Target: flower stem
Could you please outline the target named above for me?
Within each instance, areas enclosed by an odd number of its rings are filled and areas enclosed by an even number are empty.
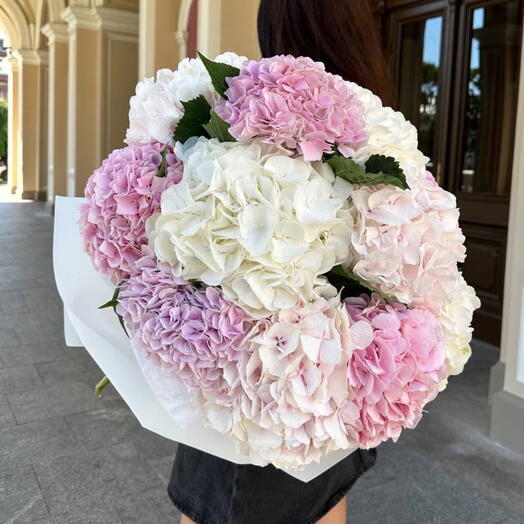
[[[106,376],[105,376],[96,384],[95,389],[95,391],[96,395],[100,397],[104,388],[109,384],[110,384],[110,379]]]

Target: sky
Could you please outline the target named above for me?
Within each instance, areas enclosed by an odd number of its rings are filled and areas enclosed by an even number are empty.
[[[440,61],[441,42],[442,30],[442,17],[438,16],[426,20],[424,38],[423,60],[427,63],[431,63],[438,66]],[[473,11],[473,29],[478,29],[483,27],[484,21],[484,8],[478,8]],[[472,44],[471,61],[470,63],[472,68],[478,67],[479,59],[478,41],[473,39]]]

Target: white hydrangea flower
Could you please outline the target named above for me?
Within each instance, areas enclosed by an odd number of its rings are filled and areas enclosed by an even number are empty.
[[[275,154],[264,155],[258,143],[226,143],[200,138],[181,154],[185,164],[183,181],[162,193],[161,213],[148,222],[148,232],[150,243],[159,259],[170,264],[175,275],[202,281],[209,285],[220,285],[225,295],[258,318],[277,310],[290,308],[300,301],[307,302],[313,299],[313,287],[325,281],[319,276],[347,259],[352,223],[348,200],[352,186],[334,174],[328,165]]]
[[[156,78],[147,78],[137,84],[135,96],[130,99],[129,126],[126,135],[126,142],[131,143],[147,143],[152,141],[173,144],[172,136],[176,125],[183,115],[183,107],[181,103],[191,100],[202,95],[213,105],[216,100],[217,95],[212,85],[210,77],[200,58],[193,59],[185,58],[180,62],[176,71],[162,69],[157,72]],[[248,58],[231,53],[225,53],[216,57],[216,61],[239,67]]]
[[[464,366],[471,355],[471,351],[470,344],[473,330],[471,324],[474,311],[480,307],[480,301],[476,295],[474,288],[468,285],[462,276],[461,276],[457,286],[454,300],[444,305],[441,309],[439,320],[444,331],[446,348],[447,370],[449,375],[456,375],[462,373]]]
[[[429,160],[418,148],[418,137],[417,130],[414,125],[407,121],[403,114],[388,107],[383,107],[381,100],[370,91],[354,83],[349,82],[351,88],[356,92],[364,111],[364,118],[368,135],[368,142],[363,146],[357,149],[353,160],[362,165],[366,162],[369,157],[374,154],[379,154],[396,158],[405,173],[409,187],[415,187],[420,179],[425,177],[426,165]]]

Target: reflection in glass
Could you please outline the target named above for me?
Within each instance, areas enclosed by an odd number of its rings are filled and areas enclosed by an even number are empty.
[[[436,148],[437,144],[435,135],[436,131],[439,88],[439,78],[441,59],[441,46],[443,21],[441,15],[404,24],[401,33],[401,50],[399,108],[419,130],[419,146],[423,153],[433,161],[437,156]],[[431,161],[427,167],[436,175],[434,165]]]
[[[471,19],[471,33],[464,135],[462,166],[461,191],[508,194],[510,189],[514,133],[514,120],[516,112],[518,81],[518,70],[520,47],[520,32],[518,22],[519,0],[511,0],[507,2],[473,9]]]

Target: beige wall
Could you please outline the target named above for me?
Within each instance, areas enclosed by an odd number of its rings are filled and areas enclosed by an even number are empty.
[[[123,147],[123,141],[128,124],[129,99],[134,93],[138,77],[138,45],[136,37],[131,38],[127,35],[120,33],[113,33],[109,32],[103,36],[103,75],[102,84],[104,88],[102,95],[102,157],[106,157],[113,149]]]
[[[221,27],[220,26],[221,34],[220,43],[221,51],[233,51],[240,55],[244,55],[252,59],[256,59],[260,57],[260,52],[258,42],[256,21],[258,12],[259,0],[222,0]]]

